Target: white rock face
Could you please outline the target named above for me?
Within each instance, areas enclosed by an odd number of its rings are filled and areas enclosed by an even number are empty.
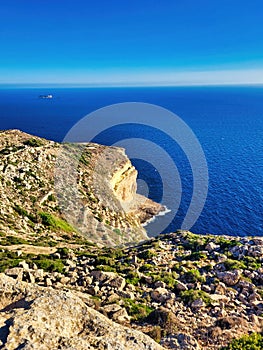
[[[85,350],[100,349],[123,350],[131,349],[134,350],[162,350],[163,348],[146,335],[138,331],[125,327],[113,322],[98,312],[90,308],[78,297],[73,292],[56,290],[49,288],[45,288],[23,282],[20,282],[0,273],[0,304],[1,311],[0,318],[0,322],[2,349],[6,350],[25,349],[47,350],[54,349],[72,349]]]

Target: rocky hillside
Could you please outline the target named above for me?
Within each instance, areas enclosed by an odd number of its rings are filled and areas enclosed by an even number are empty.
[[[93,144],[77,145],[68,144],[64,146],[13,130],[0,133],[1,180],[0,229],[0,348],[8,350],[22,349],[90,349],[139,350],[180,349],[184,350],[249,349],[262,349],[263,313],[263,237],[240,238],[227,236],[197,235],[187,231],[180,231],[149,239],[141,225],[146,219],[162,210],[161,206],[136,195],[136,172],[122,149]],[[76,173],[66,172],[70,168],[71,162],[77,162]],[[250,334],[236,343],[235,347],[228,347],[232,340]],[[239,347],[243,342],[252,343],[254,347]],[[69,201],[72,195],[77,201]],[[60,158],[61,150],[66,153]],[[130,245],[137,240],[138,244]]]
[[[220,349],[230,343],[232,339],[239,338],[245,334],[262,332],[263,322],[263,270],[262,266],[263,254],[263,238],[236,238],[224,236],[196,235],[186,231],[179,231],[149,240],[137,246],[123,249],[90,247],[84,246],[72,249],[54,247],[42,254],[28,253],[23,246],[6,245],[1,253],[1,269],[5,274],[0,275],[0,292],[3,305],[1,311],[4,349],[16,349],[24,344],[28,344],[28,348],[38,348],[41,339],[45,339],[43,349],[80,349],[90,348],[108,349],[104,343],[108,341],[112,349],[137,349],[136,342],[140,343],[140,349],[159,349],[157,343],[166,349]],[[157,341],[153,343],[141,334],[142,332]],[[122,326],[137,330],[141,333],[133,333]],[[58,316],[54,324],[54,313]],[[107,317],[100,316],[97,312]]]
[[[61,144],[35,137],[17,130],[0,132],[0,230],[10,236],[40,244],[43,239],[50,238],[50,245],[65,241],[75,243],[77,238],[83,237],[94,242],[106,245],[117,245],[146,239],[147,235],[141,224],[164,209],[162,206],[136,194],[136,182],[137,172],[128,159],[123,149],[92,144]],[[73,163],[75,167],[73,175],[69,170]]]

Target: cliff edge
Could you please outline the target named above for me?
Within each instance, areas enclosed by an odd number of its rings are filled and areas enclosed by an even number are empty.
[[[53,240],[60,240],[62,236],[69,239],[76,235],[80,234],[88,240],[105,245],[111,246],[142,241],[148,238],[145,229],[141,226],[144,222],[164,209],[161,205],[141,196],[136,193],[137,188],[136,184],[137,172],[126,155],[124,149],[89,143],[85,144],[60,144],[27,134],[18,130],[9,130],[0,132],[0,186],[1,190],[0,205],[0,230],[16,236],[32,237],[36,240],[48,235]]]

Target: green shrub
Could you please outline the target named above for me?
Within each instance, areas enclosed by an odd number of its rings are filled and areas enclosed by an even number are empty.
[[[123,233],[119,230],[121,229],[117,229],[117,228],[112,231],[115,232],[117,235],[122,236],[123,236]]]
[[[79,163],[80,162],[83,164],[87,166],[89,165],[89,162],[83,154],[82,153],[79,159]]]
[[[230,250],[228,249],[238,245],[241,245],[241,243],[236,241],[235,239],[232,240],[224,238],[225,237],[217,236],[216,240],[216,244],[219,244],[221,248],[221,249],[226,250]]]
[[[249,256],[245,256],[243,259],[243,260],[246,264],[249,269],[256,270],[260,268],[262,264],[261,263],[259,258],[257,258]]]
[[[57,253],[58,253],[60,254],[62,258],[67,258],[69,254],[69,249],[65,247],[62,247],[57,249]]]
[[[103,250],[104,252],[104,256],[106,256],[114,259],[118,259],[124,256],[124,254],[122,250],[118,248],[108,248]]]
[[[180,296],[185,303],[190,304],[194,301],[200,298],[204,301],[204,302],[208,307],[211,303],[211,299],[208,293],[205,292],[201,290],[195,290],[191,289],[191,290],[182,291],[180,294]]]
[[[207,255],[206,254],[199,251],[197,252],[193,252],[190,256],[186,257],[187,261],[189,259],[193,261],[205,259],[207,258]]]
[[[134,285],[138,285],[138,284],[140,280],[139,276],[138,276],[137,272],[133,271],[130,271],[126,276],[125,278],[127,283],[130,284]]]
[[[115,263],[114,259],[113,259],[109,257],[103,256],[97,256],[95,260],[95,264],[96,266],[99,265],[103,265],[114,266],[115,264]]]
[[[153,310],[154,309],[149,307],[145,304],[142,304],[137,302],[137,301],[127,298],[125,298],[124,301],[125,308],[126,308],[128,313],[132,318],[134,321],[138,321],[143,319],[147,317]]]
[[[41,140],[33,138],[31,138],[23,142],[24,145],[27,145],[33,147],[38,147],[43,146],[43,142]]]
[[[60,259],[54,260],[46,258],[41,258],[38,260],[34,260],[34,261],[39,269],[43,269],[44,271],[53,272],[58,272],[62,273],[64,269],[64,265],[62,261]]]
[[[28,215],[28,212],[24,209],[18,205],[14,205],[14,207],[13,207],[16,212],[20,215],[24,217]]]
[[[227,270],[240,269],[246,269],[246,266],[244,262],[242,261],[229,259],[225,261],[224,264]]]
[[[149,264],[146,264],[142,265],[139,269],[140,272],[149,271],[153,270],[154,266],[153,268],[153,265]]]
[[[1,240],[1,244],[6,246],[11,245],[24,244],[28,244],[28,241],[22,238],[13,236],[6,236],[2,242]]]
[[[207,242],[207,238],[202,238],[196,234],[195,234],[188,232],[187,231],[184,238],[186,239],[184,243],[183,244],[184,249],[190,250],[194,252],[196,251],[197,252],[204,249],[205,246]]]
[[[228,346],[221,348],[221,350],[262,350],[263,348],[263,338],[262,334],[257,333],[253,333],[249,335],[246,335],[238,339],[234,339]]]
[[[147,249],[149,250],[145,250],[139,253],[138,256],[139,258],[144,259],[150,259],[158,254],[152,249]]]
[[[54,194],[50,194],[48,197],[48,201],[50,201],[55,202],[56,200],[56,196],[55,198]]]
[[[101,271],[108,272],[116,272],[116,268],[112,267],[113,266],[103,265],[100,265],[96,266],[96,269]]]
[[[0,150],[0,154],[5,155],[7,155],[11,153],[12,152],[16,152],[24,148],[24,146],[10,146],[12,147],[7,147]],[[12,163],[11,161],[9,164]]]
[[[174,288],[176,283],[176,279],[178,278],[178,274],[175,272],[171,272],[171,273],[163,271],[163,272],[160,273],[156,275],[151,275],[153,278],[154,282],[161,281],[165,283],[170,288]]]
[[[0,253],[0,272],[4,272],[7,269],[18,266],[20,261],[24,260],[23,259],[19,259],[16,254],[17,253],[6,251]]]
[[[24,217],[28,217],[32,222],[36,223],[37,221],[37,217],[32,214],[28,213],[25,209],[18,205],[14,205],[13,209],[21,216]]]
[[[185,276],[185,277],[187,281],[188,282],[190,283],[199,282],[197,281],[201,282],[205,282],[205,278],[200,274],[199,270],[195,269],[190,269],[192,270],[187,271],[184,276]]]
[[[64,231],[67,232],[74,232],[75,230],[73,227],[64,220],[49,213],[43,212],[39,212],[39,215],[41,219],[43,225],[44,225],[51,228]]]

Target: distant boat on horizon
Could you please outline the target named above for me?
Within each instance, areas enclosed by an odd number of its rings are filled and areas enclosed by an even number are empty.
[[[39,95],[39,98],[44,99],[52,99],[53,97],[53,95],[52,94],[49,94],[45,95]]]

